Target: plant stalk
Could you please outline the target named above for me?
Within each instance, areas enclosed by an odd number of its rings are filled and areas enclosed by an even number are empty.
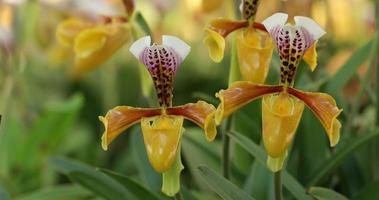
[[[223,131],[222,146],[223,147],[222,152],[222,173],[225,178],[228,179],[230,178],[230,137],[227,135],[231,132],[232,122],[232,116],[230,116],[230,117],[226,119],[225,124]]]
[[[275,195],[275,200],[283,200],[282,191],[282,170],[279,171],[274,173],[274,179]]]

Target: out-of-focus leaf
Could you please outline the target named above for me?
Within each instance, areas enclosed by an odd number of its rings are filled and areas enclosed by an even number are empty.
[[[0,186],[0,199],[3,200],[10,200],[10,196],[8,192],[4,189],[3,189],[1,185]]]
[[[41,159],[44,154],[43,154],[40,152],[43,146],[44,153],[46,153],[54,149],[62,142],[63,138],[67,136],[69,131],[72,127],[75,122],[81,108],[83,104],[83,96],[79,94],[76,94],[66,101],[52,104],[49,104],[46,108],[41,117],[37,120],[32,128],[27,140],[23,147],[19,160],[24,168],[32,167],[34,164],[39,163],[35,160]]]
[[[366,200],[379,199],[379,182],[375,182],[375,183],[368,184],[361,189],[352,199],[353,200]]]
[[[60,185],[52,187],[41,189],[41,190],[15,198],[15,200],[65,200],[69,199],[73,200],[78,199],[76,200],[87,198],[93,195],[92,194],[92,193],[80,186],[76,185]]]
[[[313,196],[315,199],[320,200],[348,200],[347,198],[340,194],[332,190],[326,188],[318,187],[311,187],[308,192],[309,192],[309,194]]]
[[[122,185],[115,180],[108,176],[104,174],[85,164],[61,158],[51,158],[50,163],[60,172],[65,174],[71,178],[75,182],[76,182],[90,190],[96,194],[104,198],[109,200],[120,199],[136,199],[136,197]]]
[[[229,134],[230,137],[240,145],[248,152],[253,156],[255,157],[258,162],[265,166],[266,164],[265,159],[266,161],[266,155],[263,149],[246,137],[241,134],[234,131],[232,134]],[[291,193],[294,196],[298,199],[306,200],[311,199],[306,193],[306,192],[302,185],[290,174],[285,170],[283,170],[283,184]]]
[[[144,32],[147,36],[148,35],[152,36],[152,32],[147,22],[143,16],[140,12],[136,12],[135,17],[135,21]]]
[[[135,181],[125,176],[115,172],[105,169],[101,169],[99,170],[111,177],[115,180],[117,181],[121,184],[127,189],[134,194],[137,198],[138,199],[143,200],[147,199],[152,200],[159,200],[159,197],[139,184]]]
[[[130,134],[131,134],[131,141],[130,139],[132,149],[133,159],[136,165],[139,172],[139,174],[144,182],[148,188],[156,192],[160,191],[161,183],[161,175],[154,171],[148,160],[144,142],[140,127],[141,126],[138,126],[133,129]]]
[[[272,173],[268,170],[266,166],[263,165],[259,162],[254,162],[252,166],[249,174],[244,185],[244,191],[245,191],[256,199],[274,199],[274,190],[273,185],[274,187],[274,182],[273,173]]]
[[[359,48],[350,58],[340,69],[333,78],[328,82],[326,90],[329,91],[327,92],[337,96],[342,89],[353,76],[357,71],[360,66],[366,61],[369,55],[370,54],[366,52],[369,52],[371,48],[373,41],[373,40],[368,41],[363,47]]]
[[[320,183],[323,179],[325,177],[329,174],[333,172],[333,171],[342,161],[353,153],[354,153],[356,149],[357,149],[368,142],[374,138],[379,136],[379,129],[377,128],[371,132],[362,135],[355,138],[352,138],[350,142],[348,142],[345,144],[335,153],[328,159],[323,163],[321,164],[319,168],[311,177],[307,183],[308,186],[316,185]]]
[[[253,200],[253,198],[251,197],[245,192],[229,181],[212,170],[205,166],[199,166],[198,169],[203,179],[208,185],[211,189],[219,195],[225,200]]]

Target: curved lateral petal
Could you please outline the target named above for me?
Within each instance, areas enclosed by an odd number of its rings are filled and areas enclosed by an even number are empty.
[[[56,31],[56,37],[59,42],[64,45],[68,46],[72,46],[74,43],[75,37],[83,30],[92,26],[94,25],[90,22],[75,18],[71,18],[63,21],[58,24]]]
[[[173,115],[182,116],[187,119],[193,122],[203,129],[204,129],[206,137],[209,141],[213,141],[216,136],[217,132],[216,125],[214,121],[214,114],[216,109],[215,108],[212,104],[209,104],[203,101],[199,101],[196,103],[191,103],[180,106],[175,107],[167,108],[166,113],[169,115]]]
[[[222,19],[219,19],[213,20],[209,23],[208,28],[216,32],[225,38],[230,33],[238,29],[243,28],[248,26],[248,22],[246,20],[240,21],[224,19],[220,18]]]
[[[119,135],[125,130],[134,124],[140,121],[142,117],[151,117],[156,116],[161,114],[161,109],[155,108],[157,109],[152,109],[138,108],[126,106],[118,106],[108,111],[105,117],[99,115],[99,120],[104,124],[105,130],[102,136],[102,149],[107,150],[109,144]]]
[[[319,93],[305,92],[291,88],[287,88],[288,93],[303,101],[312,111],[318,118],[325,129],[327,133],[331,146],[334,146],[339,142],[341,124],[337,118],[342,111],[343,110],[338,108],[335,101],[333,97],[327,94],[323,93]]]
[[[75,62],[75,67],[73,70],[73,74],[75,77],[79,77],[86,72],[93,69],[100,64],[104,62],[108,59],[130,39],[130,26],[126,24],[112,24],[110,25],[105,25],[99,26],[89,29],[83,31],[76,37],[74,45],[75,55],[76,55]]]
[[[203,43],[207,46],[210,58],[215,62],[221,62],[224,56],[225,44],[225,38],[217,32],[211,29],[207,28],[205,30],[207,34],[203,41]]]
[[[281,92],[283,90],[283,86],[272,86],[266,85],[256,84],[246,81],[239,81],[232,84],[228,89],[224,90],[220,90],[216,95],[221,101],[216,111],[215,116],[215,120],[216,124],[220,124],[223,118],[227,117],[233,112],[252,101],[264,95]]]

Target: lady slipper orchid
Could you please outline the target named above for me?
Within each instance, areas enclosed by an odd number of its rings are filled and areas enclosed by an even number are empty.
[[[130,27],[126,18],[122,17],[102,17],[101,19],[92,21],[78,18],[71,18],[63,21],[58,25],[56,33],[57,38],[60,43],[73,49],[75,56],[75,66],[72,70],[73,77],[80,77],[85,73],[93,69],[104,62],[108,59],[131,38],[130,33]]]
[[[316,115],[325,129],[331,146],[335,146],[339,140],[341,124],[337,118],[342,110],[338,108],[334,99],[330,95],[323,93],[306,92],[298,90],[293,87],[296,70],[301,59],[307,59],[312,62],[311,69],[314,70],[316,65],[315,43],[325,33],[323,29],[311,19],[306,17],[295,17],[295,25],[285,24],[288,18],[287,14],[281,13],[277,13],[266,19],[263,23],[266,28],[270,33],[276,43],[280,57],[280,83],[274,86],[258,84],[246,81],[235,82],[227,89],[221,91],[215,95],[222,101],[216,110],[215,117],[216,124],[220,124],[223,119],[243,106],[256,99],[263,98],[262,103],[262,122],[263,142],[268,155],[267,163],[269,168],[275,172],[280,170],[287,155],[287,149],[292,140],[298,126],[304,107],[304,103]]]
[[[259,0],[242,0],[240,8],[244,20],[238,21],[223,19],[217,19],[210,22],[209,26],[205,29],[207,33],[204,42],[208,48],[211,59],[218,63],[223,59],[225,47],[225,39],[229,33],[237,31],[237,53],[241,74],[243,79],[257,83],[264,83],[268,73],[269,65],[274,47],[274,43],[262,24],[254,22],[254,18],[257,11]]]
[[[102,146],[104,150],[107,150],[109,144],[119,135],[128,128],[134,124],[140,122],[148,158],[151,164],[156,171],[163,174],[163,182],[162,191],[167,195],[172,196],[179,191],[179,177],[180,173],[183,168],[180,158],[180,145],[181,137],[184,131],[183,124],[184,119],[192,121],[204,130],[206,138],[211,142],[215,137],[217,132],[214,117],[215,108],[213,105],[200,101],[179,106],[172,106],[173,90],[173,81],[178,68],[189,52],[190,48],[187,44],[178,38],[173,36],[163,35],[161,46],[155,43],[150,46],[151,40],[150,36],[146,36],[134,42],[130,48],[131,53],[145,65],[153,80],[158,99],[159,108],[138,108],[127,106],[119,106],[114,108],[107,113],[105,117],[99,117],[105,127],[105,131],[102,137]]]

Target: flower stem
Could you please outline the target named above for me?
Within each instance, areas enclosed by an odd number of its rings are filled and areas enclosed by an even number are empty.
[[[283,200],[282,191],[282,175],[281,170],[279,171],[274,173],[274,178],[275,194],[275,200]]]
[[[174,197],[175,200],[184,200],[183,194],[182,193],[180,189],[179,191]]]
[[[230,175],[230,138],[228,135],[229,132],[231,132],[232,122],[232,116],[230,116],[230,117],[226,119],[224,128],[223,132],[222,145],[223,149],[222,150],[222,172],[223,176],[227,179],[229,179]]]

